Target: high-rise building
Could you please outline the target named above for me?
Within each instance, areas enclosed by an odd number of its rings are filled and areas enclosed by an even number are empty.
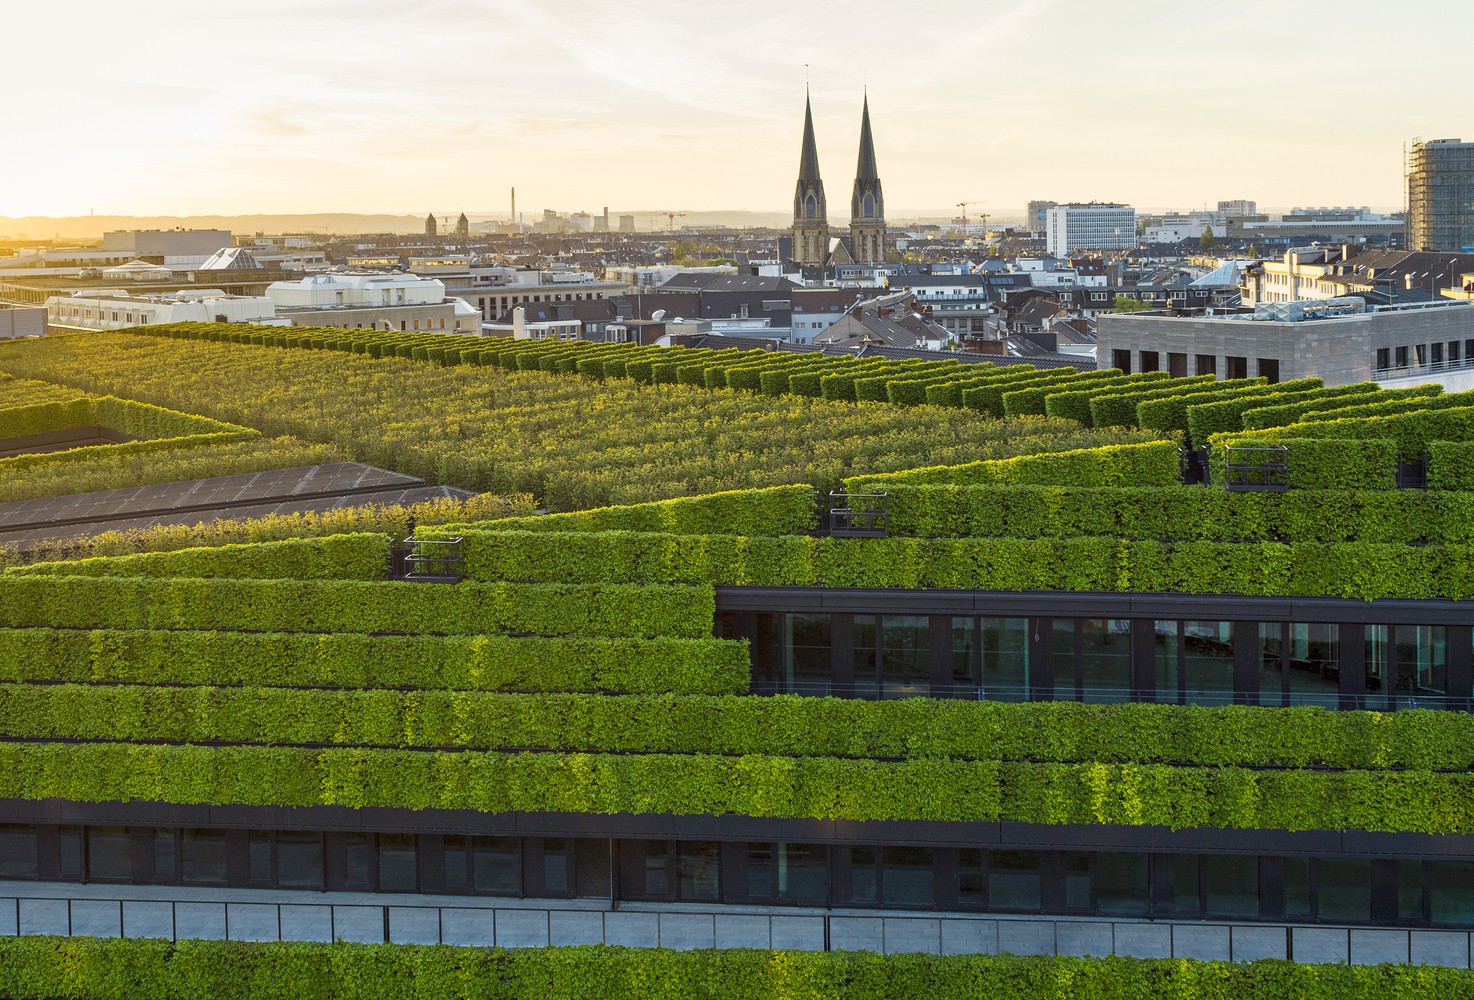
[[[1063,257],[1077,249],[1117,249],[1136,246],[1136,228],[1135,211],[1132,207],[1116,203],[1091,203],[1085,204],[1071,203],[1048,209],[1046,230],[1047,250],[1052,256]]]
[[[817,161],[817,152],[812,120],[811,106],[806,94],[805,116],[800,165],[794,200],[793,226],[793,260],[800,265],[823,265],[828,260],[830,238],[825,195]]]
[[[1408,250],[1455,252],[1474,250],[1474,143],[1455,139],[1419,140],[1412,143],[1406,160],[1408,208],[1407,216]]]
[[[1041,234],[1046,232],[1048,220],[1048,211],[1056,207],[1058,203],[1054,201],[1044,200],[1032,200],[1027,203],[1026,214],[1026,224],[1030,233]]]
[[[877,170],[869,115],[867,94],[864,102],[858,159],[852,197],[850,228],[850,255],[856,263],[883,263],[885,259],[885,223],[883,193]]]

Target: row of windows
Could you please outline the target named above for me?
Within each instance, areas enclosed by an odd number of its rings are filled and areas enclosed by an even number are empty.
[[[1474,927],[1474,862],[1170,853],[925,848],[920,846],[436,835],[101,826],[74,827],[0,825],[0,877],[114,883],[407,893],[420,892],[534,898],[609,898],[637,901],[937,909],[1032,914],[1316,921],[1332,923]]]
[[[1162,364],[1162,354],[1156,351],[1140,350],[1138,363],[1133,367],[1132,351],[1125,349],[1112,349],[1111,366],[1125,373],[1166,370],[1173,379],[1188,376],[1188,354],[1178,352],[1166,352],[1166,366]],[[1279,359],[1257,358],[1254,365],[1255,377],[1262,377],[1272,384],[1277,384],[1281,378]],[[1244,379],[1249,377],[1249,358],[1242,356],[1225,356],[1225,379]],[[1218,375],[1218,356],[1209,354],[1194,354],[1192,375]]]
[[[1385,371],[1396,368],[1474,365],[1474,338],[1461,341],[1457,340],[1377,349],[1374,358],[1375,371]]]
[[[755,691],[868,698],[947,697],[1003,701],[1058,700],[1109,703],[1137,700],[1200,705],[1247,704],[1388,710],[1411,707],[1468,709],[1474,689],[1470,628],[1450,626],[1080,618],[997,618],[948,616],[723,612],[718,619],[722,635],[750,639]]]

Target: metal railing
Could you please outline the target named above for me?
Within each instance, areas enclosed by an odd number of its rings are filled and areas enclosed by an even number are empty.
[[[888,516],[887,493],[853,494],[830,491],[829,534],[836,537],[886,537]]]
[[[1259,446],[1232,446],[1225,449],[1225,487],[1230,491],[1285,492],[1289,487],[1288,447],[1282,444]]]
[[[457,583],[464,577],[464,558],[463,539],[458,536],[448,539],[418,539],[411,537],[391,543],[391,579],[420,582]]]

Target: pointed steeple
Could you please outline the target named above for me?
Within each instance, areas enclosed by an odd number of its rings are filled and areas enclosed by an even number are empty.
[[[816,143],[813,126],[811,104],[806,92],[805,118],[798,180],[801,184],[805,181],[820,182],[820,176],[817,157]]]
[[[868,92],[864,97],[859,151],[856,175],[857,181],[862,180],[875,181],[879,180],[876,166],[868,104]]]
[[[885,258],[885,230],[883,193],[875,158],[867,92],[863,104],[861,129],[857,167],[852,196],[850,230],[850,251],[857,263],[883,263]]]
[[[800,264],[822,264],[828,259],[829,229],[827,219],[827,205],[819,169],[810,102],[806,92],[804,128],[799,173],[794,196],[793,235],[793,259]]]

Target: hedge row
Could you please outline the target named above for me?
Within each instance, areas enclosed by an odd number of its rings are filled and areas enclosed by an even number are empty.
[[[1457,1000],[1474,997],[1474,972],[1442,967],[1313,965],[1268,960],[1246,963],[1094,958],[733,950],[680,951],[596,946],[500,949],[435,946],[23,937],[0,939],[0,995],[28,1000],[439,1000],[843,1000],[1079,1000],[1287,1000],[1380,1000],[1426,998]]]
[[[1443,387],[1437,383],[1403,389],[1377,390],[1345,396],[1323,396],[1308,400],[1252,409],[1244,413],[1242,420],[1242,430],[1256,430],[1289,425],[1299,422],[1302,417],[1328,410],[1343,408],[1351,401],[1370,402],[1434,397],[1443,393]]]
[[[1269,770],[1096,763],[1077,764],[919,759],[891,762],[853,759],[657,754],[505,753],[496,752],[0,742],[0,798],[297,807],[332,805],[352,808],[465,809],[491,813],[550,812],[581,814],[743,815],[749,817],[1105,825],[1274,830],[1337,830],[1468,834],[1474,831],[1474,776],[1466,772]]]
[[[252,686],[235,687],[56,684],[0,684],[0,735],[7,739],[346,746],[491,750],[535,749],[592,753],[658,753],[801,757],[926,759],[1425,771],[1467,771],[1474,766],[1474,731],[1463,713],[1415,709],[1393,713],[1325,711],[1319,708],[1207,707],[1135,703],[1105,706],[1062,702],[1006,703],[918,698],[882,702],[836,698],[673,695],[505,694],[476,691],[306,690]]]
[[[1138,423],[1142,428],[1176,434],[1189,440],[1189,446],[1206,443],[1207,438],[1190,437],[1189,408],[1196,405],[1259,398],[1285,390],[1293,392],[1320,388],[1324,384],[1320,378],[1308,378],[1277,384],[1224,389],[1220,391],[1193,392],[1161,397],[1141,402],[1137,408]]]
[[[1382,399],[1354,403],[1343,407],[1306,414],[1297,422],[1304,423],[1317,423],[1335,420],[1382,416],[1474,406],[1474,392],[1440,393],[1419,398],[1386,400]]]
[[[1474,544],[1474,493],[1447,491],[1298,489],[1287,492],[1238,492],[1187,486],[1095,488],[999,486],[892,485],[887,490],[887,528],[890,535],[928,537],[993,537],[1046,538],[1094,536],[1136,539],[1185,540]],[[1463,468],[1474,468],[1474,445],[1463,446],[1469,451]]]
[[[1474,490],[1474,442],[1466,441],[1458,442],[1434,441],[1429,443],[1429,460],[1428,465],[1429,487],[1441,490]]]
[[[553,534],[483,531],[465,533],[466,573],[471,579],[608,584],[630,583],[969,589],[1015,591],[1046,590],[1171,593],[1224,593],[1267,596],[1334,596],[1368,600],[1382,597],[1463,599],[1474,595],[1474,547],[1466,545],[1335,544],[1303,543],[1129,540],[1106,537],[1044,538],[880,538],[688,536],[630,533]]]
[[[1407,460],[1422,458],[1434,441],[1474,441],[1474,405],[1443,409],[1427,409],[1414,412],[1380,416],[1357,417],[1298,423],[1282,428],[1273,428],[1256,432],[1252,436],[1262,440],[1279,441],[1286,438],[1305,439],[1313,438],[1342,440],[1390,439],[1395,442],[1397,454]]]
[[[1029,414],[1044,415],[1047,397],[1055,392],[1074,391],[1086,391],[1098,394],[1114,390],[1124,385],[1134,385],[1135,376],[1126,375],[1119,369],[1112,368],[1079,373],[1060,382],[1016,388],[1003,394],[1004,416],[1015,416]]]
[[[0,459],[0,469],[13,474],[36,467],[87,459],[99,455],[141,454],[161,450],[227,443],[259,438],[259,431],[192,414],[184,413],[148,404],[108,396],[79,398],[74,400],[0,409],[0,440],[96,425],[141,439],[123,443],[90,446],[55,452],[28,453]]]
[[[666,532],[676,534],[734,534],[752,536],[801,534],[816,528],[816,495],[811,485],[796,485],[733,491],[631,505],[605,507],[583,511],[450,525],[445,529],[451,532],[460,527],[486,527],[530,531],[601,531],[616,530]]]
[[[1315,490],[1392,490],[1396,488],[1398,450],[1397,443],[1390,439],[1353,440],[1330,437],[1321,439],[1299,436],[1296,432],[1315,425],[1295,425],[1291,430],[1273,429],[1252,437],[1237,435],[1215,435],[1211,442],[1210,480],[1223,485],[1228,475],[1229,448],[1252,449],[1234,454],[1236,464],[1251,464],[1270,461],[1274,456],[1258,450],[1269,444],[1284,445],[1287,449],[1284,459],[1288,467],[1288,484],[1292,489]],[[1248,481],[1264,481],[1265,476],[1255,474],[1247,477]]]
[[[946,484],[951,485],[977,485],[990,484],[1082,486],[1166,486],[1181,483],[1179,447],[1173,441],[1152,441],[1134,444],[1117,445],[975,462],[957,466],[935,466],[894,473],[850,477],[844,480],[845,489],[851,493],[872,493],[886,490],[892,485]]]
[[[1096,390],[1070,390],[1066,388],[1052,390],[1045,396],[1044,411],[1046,415],[1074,419],[1086,426],[1094,426],[1089,401],[1102,393]],[[1125,377],[1111,387],[1113,392],[1146,387],[1150,383],[1158,383],[1157,389],[1170,378],[1166,371],[1138,372]]]
[[[576,635],[620,637],[705,637],[711,635],[715,601],[710,587],[482,584],[438,586],[407,582],[15,576],[0,581],[0,627],[169,629],[312,632]]]
[[[1381,389],[1375,381],[1332,387],[1324,387],[1299,391],[1285,391],[1281,385],[1267,387],[1262,391],[1239,395],[1212,402],[1201,400],[1197,402],[1188,401],[1187,412],[1188,435],[1198,447],[1207,442],[1213,434],[1244,430],[1244,414],[1252,410],[1293,403],[1361,396],[1375,398]]]
[[[746,692],[751,681],[747,643],[713,638],[558,638],[492,636],[393,636],[346,633],[325,634],[22,628],[0,630],[0,680],[12,682],[44,681],[310,688],[579,692],[725,694]]]
[[[387,577],[390,540],[386,534],[356,533],[309,538],[181,549],[176,551],[99,557],[36,564],[7,570],[5,575],[286,579],[375,580]]]
[[[1219,381],[1212,375],[1202,375],[1168,381],[1158,386],[1150,384],[1141,388],[1102,395],[1091,400],[1092,427],[1138,426],[1137,410],[1140,404],[1173,395],[1218,392],[1228,389],[1246,388],[1263,384],[1263,379]]]

